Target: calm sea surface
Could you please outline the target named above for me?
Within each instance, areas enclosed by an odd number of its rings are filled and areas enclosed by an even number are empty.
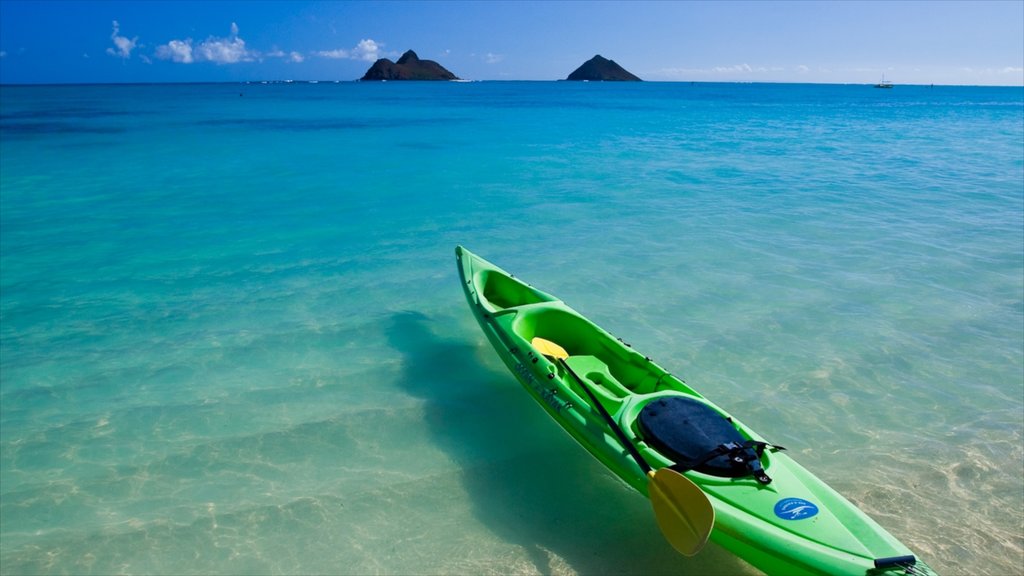
[[[677,555],[660,537],[646,501],[617,481],[546,417],[502,366],[471,317],[456,277],[453,249],[458,243],[566,301],[737,415],[852,500],[943,574],[1021,574],[1024,570],[1024,94],[1021,88],[640,83],[487,82],[0,87],[0,570],[5,574],[756,574],[753,569],[715,545],[689,560]]]

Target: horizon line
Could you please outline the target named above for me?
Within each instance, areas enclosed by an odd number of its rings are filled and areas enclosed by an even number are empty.
[[[878,82],[802,82],[759,80],[755,81],[737,80],[652,80],[628,81],[545,79],[495,79],[419,80],[396,80],[390,81],[354,79],[344,80],[305,79],[301,80],[261,80],[208,81],[152,81],[128,82],[0,82],[0,87],[116,86],[183,85],[240,85],[299,84],[380,84],[391,83],[408,84],[452,84],[494,82],[505,82],[510,83],[521,82],[585,84],[589,83],[634,85],[642,84],[750,84],[845,86],[858,86],[875,87]],[[894,87],[906,86],[911,87],[1019,88],[1024,88],[1024,84],[961,84],[917,83],[892,83]]]

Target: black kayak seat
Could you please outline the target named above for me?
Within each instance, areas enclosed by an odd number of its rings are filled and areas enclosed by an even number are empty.
[[[684,469],[691,469],[714,476],[734,478],[750,475],[749,467],[725,454],[707,460],[707,456],[721,446],[732,443],[742,445],[747,441],[729,420],[705,403],[693,398],[678,396],[669,396],[655,399],[644,406],[639,415],[640,432],[647,443]]]

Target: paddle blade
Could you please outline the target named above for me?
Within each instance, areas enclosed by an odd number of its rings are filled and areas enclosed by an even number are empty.
[[[532,339],[531,344],[543,355],[558,359],[565,359],[569,356],[566,350],[559,345],[551,341],[538,337]]]
[[[707,542],[714,524],[715,513],[713,507],[705,494],[691,481],[679,473],[666,467],[649,473],[649,494],[657,521],[665,538],[677,551],[686,556],[693,556],[702,549]]]

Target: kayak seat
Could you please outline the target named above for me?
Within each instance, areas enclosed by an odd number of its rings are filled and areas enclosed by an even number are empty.
[[[577,375],[588,380],[596,385],[600,391],[609,393],[612,398],[620,399],[631,394],[619,381],[612,376],[607,365],[597,357],[590,355],[575,355],[567,358],[566,362]]]
[[[750,469],[742,460],[738,461],[729,453],[708,459],[708,455],[714,453],[720,446],[732,444],[743,445],[747,442],[729,420],[705,403],[693,398],[678,396],[669,396],[655,399],[644,406],[639,415],[639,427],[643,438],[654,448],[667,457],[675,461],[677,466],[720,477],[735,478],[750,475]]]

